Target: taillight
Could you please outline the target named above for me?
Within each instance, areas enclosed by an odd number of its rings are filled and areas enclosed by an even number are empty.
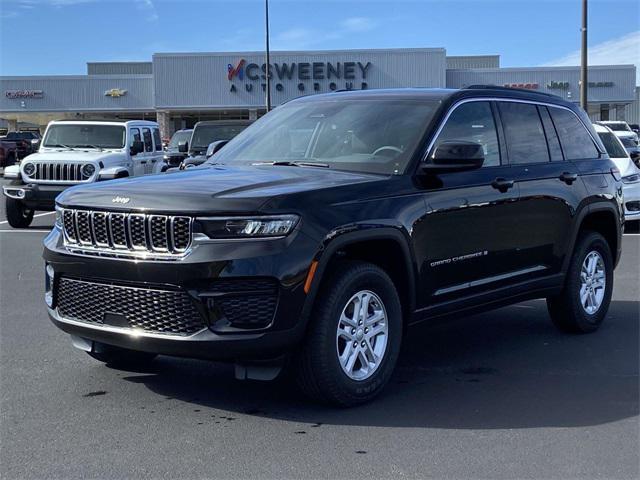
[[[610,172],[616,181],[621,181],[621,174],[618,168],[616,167],[612,167],[610,171]]]

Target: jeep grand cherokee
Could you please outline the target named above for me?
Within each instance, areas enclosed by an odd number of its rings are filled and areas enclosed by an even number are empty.
[[[107,363],[139,362],[161,354],[235,362],[237,377],[273,379],[286,358],[302,389],[313,398],[338,405],[355,405],[377,396],[390,378],[397,360],[403,335],[414,324],[440,317],[494,308],[533,298],[546,298],[551,319],[564,332],[594,332],[605,318],[612,294],[613,270],[619,259],[623,223],[621,178],[583,111],[555,96],[494,87],[475,87],[460,90],[418,89],[355,91],[303,97],[278,107],[241,133],[201,167],[161,176],[121,180],[70,189],[58,197],[56,226],[45,240],[46,298],[49,317],[92,357]]]

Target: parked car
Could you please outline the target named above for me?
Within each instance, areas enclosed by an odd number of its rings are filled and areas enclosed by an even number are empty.
[[[164,160],[165,164],[163,166],[162,171],[166,171],[166,169],[179,167],[183,160],[187,157],[187,152],[179,152],[179,144],[182,142],[189,142],[193,131],[193,129],[183,129],[175,132],[167,146],[164,156]]]
[[[629,153],[626,151],[620,138],[615,135],[613,131],[603,125],[596,124],[594,127],[604,146],[610,158],[617,166],[622,178],[623,188],[625,221],[640,220],[640,170],[631,159]]]
[[[56,224],[44,243],[46,305],[52,322],[70,335],[74,345],[101,362],[124,365],[147,361],[160,354],[235,362],[237,378],[273,379],[288,359],[302,390],[315,400],[345,406],[366,402],[379,394],[392,375],[405,331],[416,323],[488,309],[535,298],[546,298],[551,319],[563,332],[595,332],[606,317],[613,288],[613,271],[620,258],[623,225],[621,175],[582,109],[553,95],[496,87],[476,87],[459,90],[433,89],[362,90],[305,96],[277,107],[237,136],[203,166],[170,174],[81,186],[63,192],[57,199]]]
[[[18,165],[7,167],[4,172],[4,177],[12,180],[10,184],[3,186],[6,204],[7,220],[12,227],[23,228],[31,224],[35,210],[54,210],[54,198],[69,186],[93,183],[99,181],[160,172],[163,156],[158,123],[146,121],[54,121],[49,124],[38,152],[28,156]]]
[[[184,153],[188,151],[188,156],[182,163],[181,168],[188,168],[200,165],[207,160],[206,153],[210,144],[216,142],[227,142],[242,131],[253,122],[249,120],[220,120],[218,121],[203,121],[196,123],[189,143],[182,141],[180,151]]]
[[[629,124],[629,126],[633,132],[640,135],[640,128],[639,124]]]
[[[0,138],[0,167],[5,167],[13,165],[16,161],[17,157],[17,147],[14,141],[7,140],[4,138]]]
[[[638,134],[632,131],[630,127],[626,122],[622,121],[602,121],[598,124],[605,126],[609,128],[613,131],[615,135],[621,139],[629,140],[637,146],[638,146]]]
[[[624,147],[628,153],[634,163],[640,168],[640,147],[632,138],[628,137],[618,137]]]
[[[37,151],[39,146],[40,136],[38,133],[30,131],[14,131],[12,132],[8,132],[5,138],[11,141],[15,141],[17,146],[18,159],[21,159]]]

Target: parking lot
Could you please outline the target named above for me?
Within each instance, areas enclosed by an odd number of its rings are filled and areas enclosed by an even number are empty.
[[[44,309],[41,241],[53,224],[53,214],[39,215],[28,230],[14,230],[7,226],[3,201],[0,210],[0,472],[1,478],[334,478],[639,478],[639,396],[640,238],[637,227],[624,237],[622,260],[616,272],[614,297],[607,319],[598,333],[576,337],[559,333],[549,321],[544,301],[533,301],[482,314],[417,328],[407,337],[395,376],[381,397],[364,407],[342,410],[311,404],[287,383],[235,382],[231,366],[160,356],[147,371],[123,371],[104,366],[72,347],[68,337],[49,322]]]

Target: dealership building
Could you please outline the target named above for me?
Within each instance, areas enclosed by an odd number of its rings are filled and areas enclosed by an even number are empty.
[[[157,119],[165,138],[177,129],[189,127],[200,120],[256,118],[265,112],[266,72],[270,74],[272,106],[299,96],[335,91],[401,87],[463,88],[470,85],[485,84],[522,88],[554,94],[573,102],[579,101],[579,67],[500,68],[499,55],[469,56],[447,56],[445,48],[271,52],[270,69],[266,69],[264,52],[184,53],[155,53],[150,62],[89,62],[86,75],[34,76],[0,76],[0,116],[6,129],[13,130],[29,125],[43,129],[51,119]],[[594,120],[618,119],[639,124],[639,90],[636,86],[636,69],[634,65],[590,66],[588,97],[590,117]]]

